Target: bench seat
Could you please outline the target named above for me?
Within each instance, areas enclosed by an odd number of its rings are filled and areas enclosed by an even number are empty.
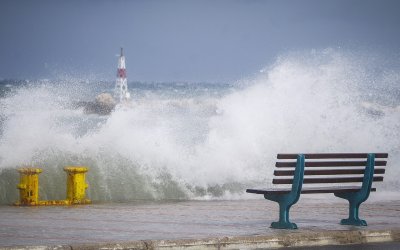
[[[326,193],[339,193],[356,192],[360,191],[361,187],[357,186],[347,186],[343,187],[332,187],[328,188],[322,187],[324,188],[318,187],[310,187],[302,188],[301,193],[304,194]],[[272,193],[279,194],[284,194],[289,193],[291,192],[291,188],[284,189],[282,188],[272,188],[270,189],[247,189],[246,191],[247,193],[262,194]],[[371,188],[370,192],[375,192],[377,188]]]

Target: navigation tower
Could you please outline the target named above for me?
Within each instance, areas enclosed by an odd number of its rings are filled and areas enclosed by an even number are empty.
[[[129,100],[130,98],[130,94],[128,91],[126,73],[125,57],[123,54],[123,48],[121,48],[121,50],[118,62],[117,77],[115,87],[115,98],[120,101],[118,102],[123,102]]]

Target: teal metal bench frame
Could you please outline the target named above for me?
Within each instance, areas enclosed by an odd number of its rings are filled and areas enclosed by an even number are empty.
[[[367,158],[367,162],[365,170],[362,184],[361,188],[358,192],[342,193],[334,193],[335,196],[341,198],[348,200],[349,204],[349,218],[341,220],[341,224],[344,225],[367,226],[367,221],[359,219],[359,210],[360,204],[367,200],[369,196],[372,185],[375,165],[375,154],[368,154]]]
[[[264,194],[265,199],[277,202],[279,205],[279,221],[271,223],[271,228],[284,229],[297,229],[297,225],[289,221],[289,211],[292,205],[298,202],[301,193],[304,176],[305,164],[305,158],[304,154],[298,154],[297,159],[291,191],[286,194],[280,194],[268,193]],[[362,185],[359,191],[355,192],[341,193],[334,193],[335,196],[341,198],[348,200],[349,204],[349,218],[341,220],[341,224],[344,225],[367,226],[366,221],[359,218],[359,208],[360,204],[368,199],[371,190],[373,179],[375,164],[375,154],[367,154],[367,162],[363,178]]]
[[[297,160],[292,187],[290,193],[286,194],[275,194],[271,193],[264,194],[264,198],[279,203],[279,222],[272,222],[271,227],[281,229],[297,229],[297,224],[289,222],[289,211],[292,205],[294,205],[299,200],[301,192],[303,182],[305,165],[305,158],[303,154],[299,154],[297,157]]]

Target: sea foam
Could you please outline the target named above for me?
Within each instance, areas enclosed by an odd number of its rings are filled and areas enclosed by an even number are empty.
[[[400,116],[399,99],[399,71],[385,68],[360,56],[331,49],[317,51],[292,53],[281,57],[257,74],[222,88],[197,85],[195,92],[192,86],[170,85],[153,90],[131,89],[135,92],[132,107],[117,109],[109,116],[88,115],[70,104],[85,92],[90,93],[84,83],[73,81],[62,83],[57,82],[31,83],[20,87],[0,100],[3,119],[3,132],[0,138],[0,203],[9,203],[17,199],[18,195],[15,186],[18,180],[15,168],[27,165],[33,165],[44,169],[41,179],[41,195],[43,199],[58,199],[65,196],[65,175],[61,168],[67,165],[87,165],[90,169],[88,176],[90,198],[99,201],[129,201],[139,199],[234,199],[249,198],[244,193],[245,187],[270,186],[276,153],[284,152],[389,152],[389,160],[384,182],[377,187],[392,192],[398,184],[400,172],[395,164],[400,160],[399,125]]]

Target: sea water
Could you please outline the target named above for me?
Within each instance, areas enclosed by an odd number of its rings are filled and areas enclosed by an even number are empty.
[[[113,91],[114,82],[80,78],[64,77],[57,80],[1,80],[0,85],[0,204],[10,204],[18,199],[18,175],[16,168],[24,166],[42,167],[43,172],[40,176],[40,199],[64,199],[66,175],[61,168],[68,165],[87,166],[91,169],[87,175],[88,195],[92,200],[102,202],[128,202],[138,200],[186,200],[241,199],[252,197],[245,193],[245,188],[263,185],[270,186],[276,153],[284,152],[389,152],[389,158],[385,179],[377,188],[388,192],[395,191],[399,183],[400,171],[398,164],[400,157],[400,70],[368,55],[358,55],[331,49],[286,54],[255,74],[236,81],[219,83],[167,82],[135,82],[133,75],[128,85],[132,96],[130,107],[118,107],[109,115],[86,114],[83,109],[76,106],[76,102],[92,100],[100,93]]]

